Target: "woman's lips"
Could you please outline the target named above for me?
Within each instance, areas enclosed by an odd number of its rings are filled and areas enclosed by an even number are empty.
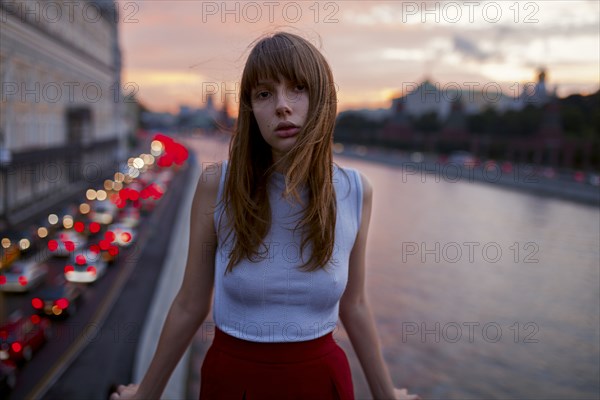
[[[289,127],[285,128],[282,128],[275,130],[275,134],[280,137],[282,138],[286,138],[294,136],[300,131],[300,127]]]

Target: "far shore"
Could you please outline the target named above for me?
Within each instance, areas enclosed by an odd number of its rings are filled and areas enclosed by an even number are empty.
[[[424,155],[420,161],[412,161],[409,154],[400,152],[354,145],[344,145],[344,150],[335,154],[336,156],[347,157],[399,167],[404,178],[414,175],[421,176],[422,180],[457,182],[480,182],[497,185],[511,189],[564,199],[588,205],[600,206],[600,187],[586,182],[578,182],[559,177],[549,178],[537,175],[533,172],[531,166],[515,165],[511,172],[505,172],[498,166],[492,166],[486,170],[481,166],[473,168],[467,168],[457,164],[440,162],[437,157]]]

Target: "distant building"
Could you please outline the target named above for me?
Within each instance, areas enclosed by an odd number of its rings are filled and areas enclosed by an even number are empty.
[[[141,120],[144,127],[148,129],[154,130],[158,130],[171,131],[175,129],[177,121],[177,117],[171,113],[165,112],[156,112],[146,111],[141,113]]]
[[[200,130],[207,132],[216,130],[220,127],[226,127],[230,125],[226,104],[224,104],[222,110],[218,110],[214,105],[213,96],[209,94],[206,100],[206,104],[204,108],[192,108],[188,106],[180,106],[180,111],[177,117],[177,124],[180,129],[189,131]]]
[[[2,1],[0,3],[2,30],[0,37],[0,59],[2,87],[0,120],[0,228],[19,223],[79,193],[93,182],[113,173],[118,162],[126,156],[125,128],[121,95],[121,56],[118,40],[118,14],[114,2],[105,0],[67,1]]]
[[[538,75],[538,81],[534,83],[527,83],[521,89],[521,95],[514,97],[504,94],[496,84],[485,85],[481,89],[475,85],[471,87],[459,88],[457,84],[440,85],[427,79],[400,97],[392,99],[391,111],[397,110],[399,101],[403,104],[402,110],[408,115],[419,116],[431,112],[436,113],[440,120],[444,121],[450,116],[453,105],[459,101],[461,108],[465,115],[470,115],[482,112],[485,108],[491,108],[501,112],[509,110],[520,110],[528,104],[534,104],[541,106],[549,102],[552,97],[547,91],[546,82],[546,73],[544,69],[540,69]]]
[[[414,137],[414,133],[411,126],[411,123],[405,110],[403,102],[395,102],[393,105],[393,110],[389,119],[380,132],[380,138],[381,142],[387,145],[397,145],[401,144],[412,143]]]

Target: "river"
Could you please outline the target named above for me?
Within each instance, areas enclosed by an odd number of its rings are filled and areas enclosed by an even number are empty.
[[[375,191],[368,246],[368,289],[382,341],[384,354],[397,385],[405,386],[426,398],[453,399],[509,398],[516,399],[597,399],[600,392],[599,316],[600,312],[600,211],[595,207],[514,191],[477,182],[436,180],[434,175],[423,176],[402,174],[397,167],[345,158],[336,158],[339,165],[357,168],[367,176]],[[352,363],[359,399],[369,395],[355,358]],[[342,345],[350,352],[350,348],[344,338]]]

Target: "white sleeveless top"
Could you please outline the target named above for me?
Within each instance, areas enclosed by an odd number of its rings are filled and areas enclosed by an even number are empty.
[[[337,212],[333,258],[326,268],[311,272],[304,272],[299,267],[309,258],[310,244],[304,250],[305,255],[300,257],[301,239],[300,229],[292,231],[300,217],[301,206],[283,197],[284,175],[274,172],[268,186],[272,218],[272,225],[263,242],[265,252],[253,262],[245,258],[234,267],[232,272],[225,274],[234,240],[234,232],[227,238],[227,220],[221,200],[227,171],[227,161],[223,161],[214,220],[218,243],[215,259],[215,295],[213,309],[213,318],[218,328],[232,336],[249,341],[262,342],[290,342],[312,340],[333,331],[338,321],[339,302],[347,283],[349,257],[360,226],[363,192],[360,174],[354,169],[337,167],[334,163],[333,180],[337,203]],[[304,191],[300,196],[306,203],[307,195]]]

